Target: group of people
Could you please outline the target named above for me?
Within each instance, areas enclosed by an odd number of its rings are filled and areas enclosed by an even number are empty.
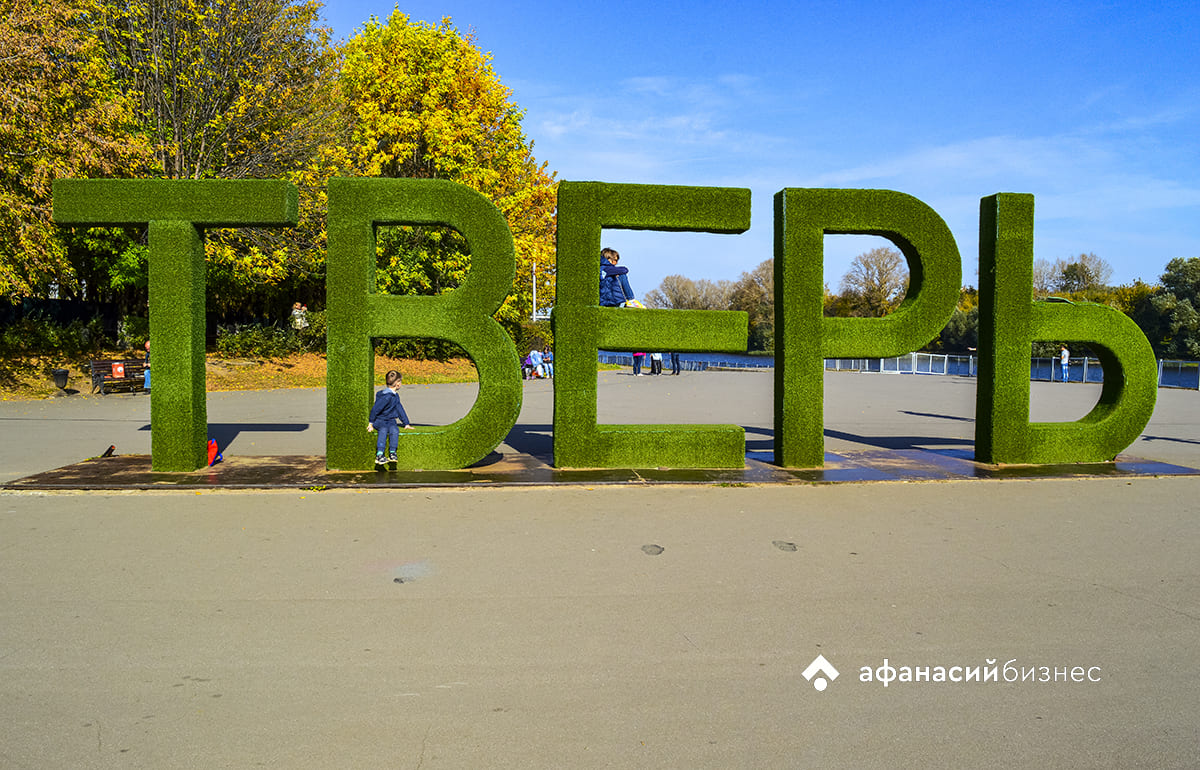
[[[650,375],[663,375],[663,353],[654,352],[649,354],[650,358]],[[642,369],[644,365],[644,360],[647,354],[643,352],[634,352],[633,357],[633,376],[643,376]],[[672,370],[671,375],[679,375],[681,371],[681,364],[678,352],[669,353]]]
[[[537,348],[532,349],[522,363],[522,375],[524,379],[554,378],[554,355],[551,348],[547,347],[539,351]]]
[[[294,302],[291,313],[291,325],[294,330],[301,331],[309,326],[307,314],[307,306],[299,302]]]

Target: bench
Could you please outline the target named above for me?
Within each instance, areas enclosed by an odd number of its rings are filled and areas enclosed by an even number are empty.
[[[93,394],[98,390],[102,395],[124,389],[132,391],[140,391],[144,389],[144,382],[145,362],[141,360],[117,360],[90,361],[92,389]]]

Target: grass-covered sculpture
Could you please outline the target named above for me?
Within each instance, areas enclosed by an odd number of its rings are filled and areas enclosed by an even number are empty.
[[[1102,305],[1041,302],[1031,302],[1033,253],[1033,195],[1023,194],[998,194],[982,199],[980,210],[980,318],[975,450],[977,460],[990,463],[1033,464],[1109,461],[1137,438],[1151,417],[1157,394],[1157,365],[1151,346],[1138,326],[1120,311]],[[1060,423],[1029,423],[1031,347],[1033,341],[1057,341],[1090,347],[1101,361],[1104,374],[1100,398],[1095,407],[1079,421]]]
[[[891,357],[919,349],[940,332],[952,314],[960,294],[961,260],[953,236],[939,215],[916,198],[899,192],[875,190],[785,189],[775,197],[775,464],[787,467],[821,467],[824,461],[823,428],[824,357]],[[906,296],[897,310],[882,318],[823,318],[823,242],[826,234],[865,234],[886,237],[897,246],[907,259],[910,275]]]
[[[154,344],[154,386],[151,392],[152,429],[152,468],[156,471],[192,471],[207,465],[207,423],[205,377],[205,268],[203,232],[206,228],[295,225],[299,213],[296,186],[282,181],[236,180],[59,180],[53,186],[54,221],[62,225],[105,226],[149,225],[149,263],[150,331]]]
[[[336,179],[329,183],[327,284],[328,330],[327,467],[357,471],[373,465],[373,441],[365,426],[373,393],[373,337],[434,337],[456,342],[470,355],[479,373],[479,396],[466,417],[451,425],[402,432],[397,455],[403,469],[455,469],[480,461],[504,439],[520,413],[522,390],[517,349],[493,315],[511,289],[515,271],[514,242],[501,212],[480,193],[446,180]],[[958,250],[944,221],[928,206],[903,193],[873,190],[785,189],[775,197],[775,463],[789,468],[823,465],[823,360],[828,357],[890,357],[918,349],[942,329],[957,303],[962,274]],[[977,399],[976,458],[985,462],[1034,464],[1108,461],[1137,437],[1151,416],[1157,392],[1155,357],[1141,329],[1116,309],[1090,304],[1031,302],[1033,203],[1031,195],[999,194],[982,200],[980,226],[980,357]],[[559,184],[554,422],[554,460],[557,467],[743,467],[744,431],[737,425],[598,425],[597,350],[743,351],[747,340],[747,313],[723,311],[633,310],[598,306],[602,228],[738,233],[750,227],[750,192],[744,189],[563,182]],[[149,225],[150,325],[155,344],[155,386],[152,392],[152,468],[157,471],[191,471],[206,465],[205,337],[205,270],[203,232],[207,227],[290,226],[297,222],[297,190],[287,182],[212,180],[60,180],[54,184],[54,216],[58,224],[84,226]],[[826,234],[869,234],[889,238],[906,255],[910,276],[906,297],[895,312],[882,318],[824,318],[823,314],[823,241]],[[472,271],[460,287],[439,297],[381,295],[375,291],[376,227],[405,224],[450,226],[464,235],[471,249]],[[1100,399],[1088,416],[1071,423],[1029,423],[1030,344],[1053,340],[1088,346],[1099,356],[1105,373]]]
[[[399,469],[454,469],[468,466],[488,455],[505,437],[521,412],[522,386],[518,356],[512,340],[492,316],[511,289],[515,273],[515,254],[512,236],[501,212],[486,198],[466,186],[443,180],[387,179],[334,179],[329,182],[327,284],[328,385],[327,390],[327,468],[350,470],[371,468],[374,461],[374,436],[364,429],[372,401],[373,367],[372,337],[433,337],[456,342],[471,356],[479,375],[479,396],[466,416],[451,425],[401,431],[397,453]],[[466,238],[471,252],[471,272],[457,289],[440,296],[393,296],[375,292],[376,227],[387,225],[444,225],[454,228]]]
[[[745,351],[749,316],[744,312],[722,311],[640,310],[598,306],[602,228],[739,233],[750,227],[750,191],[741,189],[638,185],[563,181],[558,189],[557,292],[553,320],[556,344],[556,372],[554,402],[554,464],[559,467],[674,467],[691,468],[744,467],[745,459],[744,429],[735,425],[597,425],[597,357],[599,348],[620,350]]]

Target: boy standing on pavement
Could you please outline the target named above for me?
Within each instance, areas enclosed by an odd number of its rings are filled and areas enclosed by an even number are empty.
[[[382,464],[390,442],[390,452],[387,456],[388,462],[397,462],[396,454],[399,432],[397,420],[401,422],[406,430],[412,427],[398,396],[398,392],[402,384],[402,376],[398,371],[392,370],[387,373],[385,378],[386,388],[378,392],[368,420],[367,432],[377,431],[379,435],[377,441],[376,464]]]

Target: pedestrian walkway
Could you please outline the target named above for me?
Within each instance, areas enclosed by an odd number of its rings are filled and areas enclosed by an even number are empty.
[[[0,542],[0,767],[420,767],[621,768],[848,767],[871,769],[1005,767],[1200,767],[1195,725],[1200,523],[1200,476],[1149,475],[1117,465],[1053,470],[1050,478],[988,479],[1017,469],[974,469],[972,453],[974,381],[833,373],[826,378],[825,437],[830,460],[819,482],[852,468],[885,483],[757,483],[752,474],[771,474],[772,377],[748,372],[639,378],[605,371],[600,380],[600,422],[731,422],[747,428],[747,482],[715,476],[690,484],[675,471],[604,472],[562,483],[546,462],[552,451],[550,383],[528,382],[518,427],[485,463],[421,488],[386,488],[387,483],[326,485],[320,477],[325,431],[323,390],[209,394],[209,428],[227,458],[210,473],[227,481],[253,466],[312,486],[266,489],[196,482],[210,472],[170,475],[172,483],[77,492],[21,487],[21,478],[83,466],[113,444],[105,471],[134,473],[149,451],[149,401],[135,396],[0,403],[0,481]],[[1195,392],[1161,393],[1155,417],[1127,453],[1163,465],[1200,468],[1200,416]],[[467,413],[475,387],[405,387],[405,409],[418,423],[447,424]],[[1098,387],[1034,384],[1034,417],[1069,419],[1086,412]],[[519,485],[487,480],[510,465],[541,480]],[[936,481],[905,483],[896,466],[915,467],[914,455]]]
[[[209,394],[210,436],[216,439],[225,459],[219,465],[190,473],[152,473],[149,454],[148,397],[136,396],[38,402],[38,420],[47,432],[33,433],[20,454],[23,463],[40,456],[46,467],[7,480],[10,489],[406,487],[454,485],[629,484],[747,484],[946,480],[1096,476],[1188,475],[1200,472],[1200,422],[1194,416],[1195,392],[1163,392],[1149,430],[1114,463],[997,467],[973,461],[974,380],[963,378],[892,378],[846,373],[827,373],[826,462],[821,469],[786,469],[773,465],[772,378],[761,373],[690,373],[677,378],[637,378],[611,371],[600,374],[600,422],[733,422],[747,431],[747,462],[743,469],[557,469],[552,466],[552,381],[526,381],[522,415],[505,442],[472,468],[448,471],[388,471],[338,472],[324,470],[323,390]],[[449,424],[467,412],[478,390],[474,384],[410,386],[403,391],[407,410],[417,424]],[[1034,419],[1073,419],[1084,414],[1098,396],[1099,386],[1034,384]],[[85,439],[93,456],[64,464],[62,450],[76,450]],[[75,438],[64,446],[53,439],[74,431]],[[112,457],[99,457],[109,445],[117,447]],[[714,415],[715,403],[729,411]],[[23,417],[0,416],[19,424]]]

